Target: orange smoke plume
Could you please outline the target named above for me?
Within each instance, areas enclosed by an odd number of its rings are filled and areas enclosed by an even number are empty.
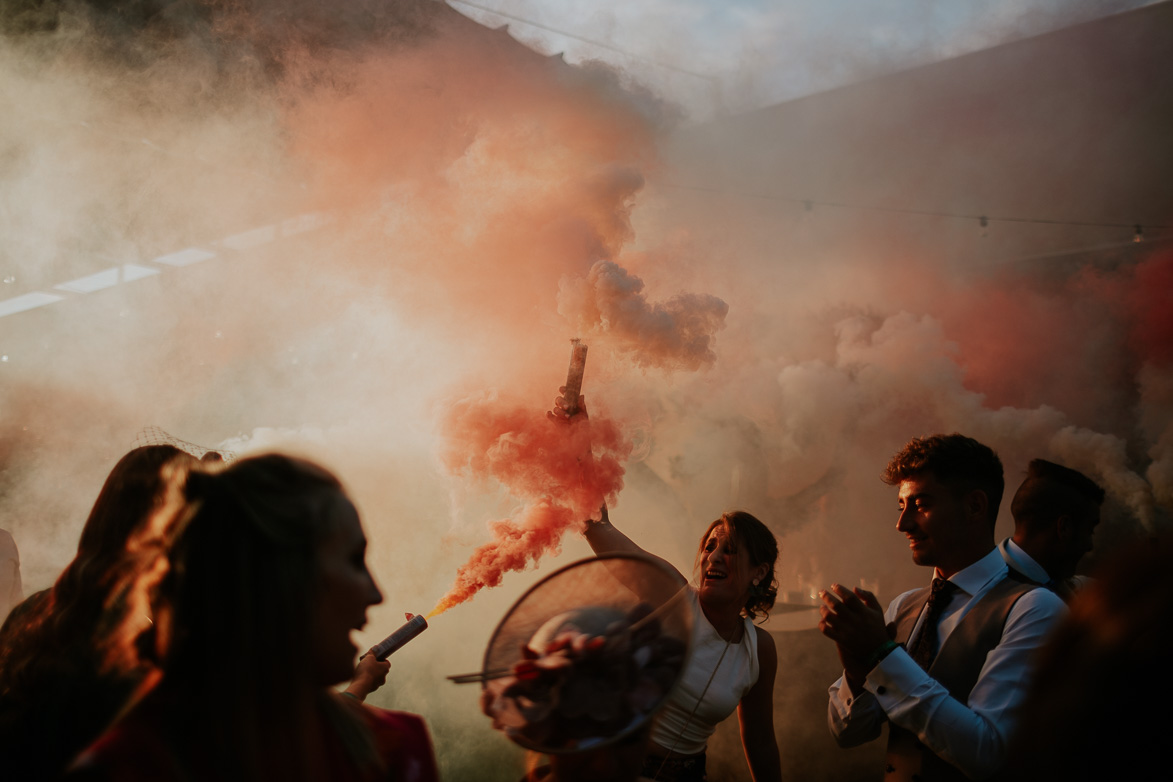
[[[662,303],[648,302],[643,281],[614,262],[602,260],[594,263],[586,278],[563,279],[559,294],[559,312],[573,321],[580,331],[600,335],[642,367],[695,370],[711,366],[716,360],[714,348],[717,331],[724,327],[729,306],[718,297],[707,294],[680,293]]]
[[[490,522],[492,540],[478,548],[457,573],[455,585],[437,604],[430,617],[468,600],[482,588],[499,585],[505,573],[521,571],[547,553],[558,554],[562,535],[596,512],[603,502],[613,503],[623,486],[624,462],[633,448],[616,423],[600,416],[589,420],[579,417],[568,423],[550,421],[543,414],[518,406],[508,407],[491,398],[480,397],[457,402],[444,424],[446,450],[441,456],[450,472],[501,484],[525,506],[514,518]]]

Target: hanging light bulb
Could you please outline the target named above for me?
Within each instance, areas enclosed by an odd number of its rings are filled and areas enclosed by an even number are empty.
[[[1133,242],[1138,243],[1142,242],[1144,237],[1143,234],[1143,230],[1141,225],[1137,224],[1134,231]]]
[[[989,221],[987,217],[983,215],[979,219],[979,223],[982,230],[982,236],[984,237],[988,236],[988,229]]]
[[[811,200],[802,199],[803,211],[798,214],[798,219],[802,225],[809,226],[814,222],[813,212],[814,210],[814,202]]]

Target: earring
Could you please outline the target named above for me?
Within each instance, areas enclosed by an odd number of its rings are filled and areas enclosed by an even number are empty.
[[[759,578],[755,578],[753,581],[753,586],[755,586],[755,587],[759,585],[760,580]]]

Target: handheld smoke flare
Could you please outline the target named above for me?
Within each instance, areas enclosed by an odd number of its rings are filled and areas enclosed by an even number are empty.
[[[382,641],[371,648],[368,653],[374,656],[378,661],[384,661],[393,653],[420,634],[427,628],[428,624],[424,616],[418,614],[414,615],[408,614],[408,621]]]
[[[565,410],[569,418],[578,412],[578,401],[581,391],[587,351],[587,345],[583,344],[580,339],[571,339],[572,348],[571,357],[563,398],[566,402]]]
[[[524,405],[507,407],[470,397],[451,406],[447,426],[451,446],[443,456],[451,472],[496,480],[524,505],[513,518],[491,522],[492,540],[478,547],[457,571],[455,584],[427,617],[435,616],[472,598],[482,588],[498,586],[506,573],[522,571],[546,554],[557,552],[563,533],[580,528],[583,519],[596,512],[602,502],[613,503],[623,485],[624,463],[633,449],[617,422],[600,413],[589,425],[551,426],[548,421],[573,417],[578,411],[587,346],[574,338],[567,381],[554,410],[541,417]]]

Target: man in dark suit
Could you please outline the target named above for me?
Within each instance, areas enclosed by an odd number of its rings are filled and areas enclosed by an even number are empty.
[[[999,551],[1014,575],[1031,582],[1046,585],[1067,601],[1086,579],[1076,576],[1076,568],[1081,558],[1092,550],[1094,531],[1100,519],[1100,509],[1105,497],[1104,489],[1079,471],[1042,459],[1034,459],[1028,466],[1027,476],[1016,492],[1011,505],[1015,526],[1014,535],[999,543]]]

